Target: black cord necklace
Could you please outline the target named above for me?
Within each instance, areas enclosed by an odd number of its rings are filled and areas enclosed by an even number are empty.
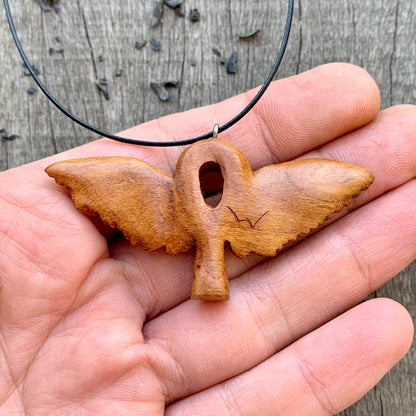
[[[17,38],[6,0],[4,0],[8,19],[13,36],[20,53],[31,74],[41,89],[56,106],[75,122],[101,135],[120,142],[149,146],[175,146],[193,144],[185,149],[180,156],[173,175],[147,163],[131,157],[93,157],[56,162],[46,168],[47,174],[69,190],[76,207],[87,215],[97,214],[104,223],[121,230],[130,242],[150,251],[165,247],[168,254],[185,253],[195,246],[195,264],[191,298],[209,301],[229,299],[229,290],[224,251],[226,241],[237,257],[245,257],[252,252],[262,256],[272,257],[288,243],[314,230],[370,185],[373,180],[372,173],[353,165],[326,159],[303,159],[264,167],[254,173],[245,155],[235,146],[218,138],[218,134],[235,124],[251,110],[269,86],[281,62],[288,40],[293,12],[293,0],[289,0],[285,32],[277,59],[267,79],[254,98],[239,114],[220,127],[217,123],[212,131],[202,136],[176,142],[161,142],[134,140],[106,133],[80,120],[63,107],[40,82],[28,61]]]
[[[95,127],[80,119],[63,106],[48,90],[39,78],[30,63],[19,40],[13,21],[8,2],[8,0],[3,0],[7,19],[12,36],[20,55],[30,74],[41,90],[58,109],[68,117],[81,126],[99,135],[116,141],[125,143],[145,146],[164,147],[168,147],[188,145],[198,141],[210,138],[213,136],[212,130],[205,134],[189,139],[177,141],[162,142],[154,141],[137,140],[123,137],[112,134]],[[244,109],[229,121],[215,129],[217,134],[223,132],[235,124],[250,112],[266,91],[275,76],[277,72],[285,52],[289,37],[292,21],[294,4],[294,0],[288,0],[288,9],[285,29],[280,49],[273,67],[262,86],[255,96]]]

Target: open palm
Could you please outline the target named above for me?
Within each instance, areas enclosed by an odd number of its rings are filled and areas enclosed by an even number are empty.
[[[261,103],[241,122],[220,137],[237,145],[247,156],[253,169],[302,156],[334,158],[371,169],[376,179],[374,184],[324,229],[268,262],[254,255],[242,261],[226,253],[232,299],[226,302],[208,303],[189,300],[193,271],[193,255],[168,256],[161,250],[149,254],[121,239],[114,239],[109,229],[78,212],[65,190],[46,175],[43,169],[53,161],[86,156],[114,155],[133,156],[172,172],[181,149],[148,149],[103,140],[0,174],[0,320],[1,340],[0,415],[264,415],[334,415],[360,398],[403,356],[411,344],[413,325],[406,311],[395,302],[380,298],[355,305],[416,258],[416,169],[416,109],[407,105],[379,112],[379,93],[373,81],[363,70],[346,64],[331,64],[273,84]],[[130,138],[188,138],[232,117],[254,93],[250,92],[223,103],[154,121],[125,132]]]

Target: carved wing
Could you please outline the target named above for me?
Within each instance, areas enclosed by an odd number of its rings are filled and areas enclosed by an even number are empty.
[[[228,239],[232,250],[238,257],[245,257],[251,252],[264,256],[272,256],[287,243],[307,234],[318,227],[336,212],[340,211],[373,182],[373,175],[365,169],[346,163],[323,159],[303,159],[262,168],[254,173],[252,188],[251,201],[242,208],[238,206],[227,206],[229,213],[227,218],[228,226],[233,228]]]
[[[118,157],[99,157],[70,160],[56,163],[48,167],[45,171],[59,183],[70,190],[72,199],[79,210],[88,215],[99,215],[102,220],[113,228],[120,229],[132,244],[141,246],[148,251],[152,251],[164,246],[169,254],[177,254],[189,250],[193,245],[193,240],[181,226],[175,222],[175,210],[172,191],[172,177],[165,172],[147,163],[134,158]]]

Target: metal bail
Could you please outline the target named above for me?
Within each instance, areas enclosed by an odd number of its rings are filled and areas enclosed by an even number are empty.
[[[220,125],[216,124],[214,126],[212,138],[215,139],[219,138],[218,137],[219,131],[219,126]]]

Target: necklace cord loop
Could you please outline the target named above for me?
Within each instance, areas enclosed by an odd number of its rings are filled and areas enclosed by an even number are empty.
[[[59,110],[76,123],[89,130],[99,135],[119,142],[136,145],[160,147],[168,147],[189,145],[198,141],[213,137],[213,131],[194,138],[184,140],[163,142],[155,141],[149,141],[126,138],[112,134],[93,126],[82,120],[65,108],[48,90],[40,80],[28,59],[19,40],[13,21],[8,2],[8,0],[3,0],[7,19],[13,39],[20,55],[30,74],[38,86],[47,97]],[[285,52],[288,43],[293,16],[294,0],[288,0],[288,9],[285,29],[281,44],[280,49],[273,67],[262,86],[255,96],[242,111],[229,121],[218,127],[217,135],[231,127],[247,115],[260,99],[271,83],[277,72]],[[214,127],[214,135],[216,130]]]
[[[212,134],[212,138],[215,139],[219,138],[218,137],[219,131],[219,125],[217,124],[215,124],[214,127]]]

